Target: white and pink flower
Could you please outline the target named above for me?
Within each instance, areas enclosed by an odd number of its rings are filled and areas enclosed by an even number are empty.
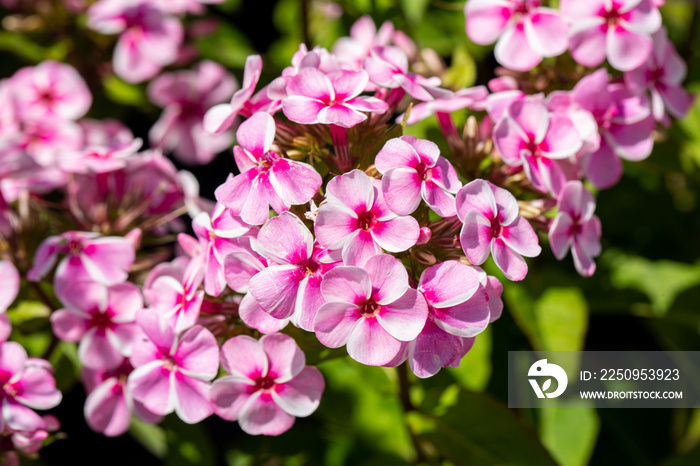
[[[379,180],[372,181],[365,173],[358,170],[353,171],[334,178],[327,184],[326,199],[319,208],[315,224],[315,231],[318,242],[324,247],[331,250],[342,249],[342,259],[345,264],[361,266],[371,257],[381,253],[383,249],[390,252],[402,252],[413,246],[418,239],[420,228],[416,220],[409,216],[399,216],[390,210],[383,197]]]
[[[296,417],[306,417],[312,414],[318,406],[325,386],[322,374],[314,367],[306,366],[304,354],[292,338],[283,334],[264,335],[259,341],[247,336],[237,336],[224,343],[221,349],[221,365],[228,374],[214,382],[211,389],[211,396],[216,414],[225,419],[238,422],[242,430],[251,435],[279,435],[291,428]]]
[[[460,235],[460,242],[466,256],[473,265],[482,265],[491,253],[496,264],[509,280],[519,281],[525,278],[528,266],[522,256],[535,257],[542,251],[537,236],[529,222],[519,215],[518,203],[511,193],[486,181],[477,179],[464,186],[458,193],[456,198],[457,214],[463,225]]]
[[[428,307],[422,295],[409,286],[408,274],[404,266],[393,256],[383,254],[370,257],[362,268],[353,266],[341,266],[327,272],[321,285],[321,291],[325,302],[318,311],[314,325],[316,335],[320,342],[331,348],[346,346],[350,357],[364,364],[377,366],[390,364],[405,351],[407,343],[415,339],[424,327],[428,314]]]

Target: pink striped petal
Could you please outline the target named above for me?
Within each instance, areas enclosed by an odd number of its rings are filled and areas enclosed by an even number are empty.
[[[367,115],[354,110],[348,106],[342,105],[338,105],[334,106],[325,106],[318,114],[318,122],[322,124],[333,124],[345,128],[350,128],[362,122],[367,119]]]
[[[216,374],[219,366],[218,351],[218,347],[214,335],[204,327],[197,325],[184,332],[179,339],[178,348],[173,357],[178,362],[178,366],[189,376],[198,378],[204,380],[211,380]]]
[[[282,107],[285,116],[296,123],[307,124],[315,124],[319,122],[319,114],[327,105],[318,100],[300,95],[289,95],[282,100]]]
[[[397,259],[390,255],[385,254],[381,254],[372,257],[365,263],[363,267],[369,276],[372,286],[372,299],[376,301],[380,304],[388,304],[398,299],[404,295],[409,287],[408,278],[408,274],[405,267]]]
[[[421,333],[414,341],[409,344],[409,350],[408,359],[410,368],[415,375],[420,378],[427,378],[436,374],[442,368],[447,366],[453,361],[461,356],[462,343],[459,337],[447,333],[438,327],[429,319]]]
[[[441,308],[432,310],[432,314],[435,324],[448,333],[461,337],[472,337],[482,332],[487,326],[490,321],[490,309],[488,304],[489,300],[486,290],[480,286],[473,296],[466,301],[450,307]]]
[[[124,388],[116,378],[110,378],[93,390],[88,396],[85,402],[84,413],[86,421],[92,430],[102,433],[109,437],[119,436],[127,431],[130,423],[130,414],[124,394]]]
[[[310,415],[316,410],[320,403],[321,395],[325,387],[324,379],[319,370],[314,367],[307,366],[291,380],[286,383],[277,385],[272,393],[273,400],[287,413],[296,417],[305,417]]]
[[[331,348],[337,348],[345,345],[351,333],[360,319],[362,318],[357,306],[349,303],[341,302],[327,302],[319,308],[314,323],[314,327],[317,339],[324,345]]]
[[[464,219],[464,224],[460,233],[460,243],[465,254],[471,263],[477,265],[483,264],[489,256],[489,249],[492,241],[491,222],[485,217],[477,211],[473,210],[468,213]]]
[[[222,418],[231,421],[237,420],[241,410],[249,399],[254,386],[253,382],[233,376],[226,376],[216,380],[212,385],[210,392],[210,397],[214,407],[215,413]]]
[[[400,138],[393,138],[386,142],[383,147],[376,156],[375,161],[375,166],[380,173],[384,174],[393,168],[404,167],[416,168],[420,162],[420,158],[413,147],[404,137]]]
[[[89,328],[88,323],[89,316],[81,312],[67,309],[63,309],[53,312],[50,318],[52,329],[55,335],[62,340],[73,342],[78,342]]]
[[[597,67],[605,61],[606,55],[606,36],[607,26],[602,18],[596,18],[591,20],[587,19],[583,20],[577,25],[571,29],[569,39],[569,46],[573,57],[578,63],[588,67]]]
[[[255,157],[259,158],[269,151],[274,140],[276,129],[274,120],[270,114],[263,112],[257,112],[240,125],[236,133],[237,143]]]
[[[282,434],[291,428],[294,423],[295,418],[282,410],[268,394],[262,394],[259,392],[253,395],[243,407],[239,413],[238,422],[242,430],[250,435],[269,435],[274,436]]]
[[[533,50],[528,41],[522,23],[517,23],[508,27],[498,40],[494,51],[497,61],[508,68],[518,71],[526,71],[530,70],[539,64],[543,57]]]
[[[246,335],[239,335],[228,340],[221,346],[221,365],[227,373],[239,379],[255,380],[268,374],[268,358],[259,342],[253,338]]]
[[[414,217],[406,216],[379,222],[371,229],[371,235],[379,246],[390,252],[399,252],[404,251],[416,244],[420,231],[420,226]]]
[[[259,341],[269,361],[268,376],[276,381],[276,383],[283,383],[287,382],[299,374],[305,365],[305,356],[293,338],[287,335],[277,333],[263,336]]]
[[[382,326],[378,319],[374,318],[366,318],[364,317],[359,319],[347,339],[347,350],[350,357],[363,364],[375,366],[380,366],[388,363],[393,360],[402,348],[401,342],[389,334]]]
[[[261,307],[273,317],[279,319],[285,319],[291,316],[294,312],[295,304],[297,297],[299,285],[304,277],[304,271],[298,267],[293,265],[281,265],[266,268],[250,279],[250,292]]]
[[[254,247],[256,251],[266,257],[271,259],[280,264],[305,265],[310,258],[313,250],[313,236],[301,220],[296,215],[285,212],[271,219],[260,229]]]
[[[428,315],[428,308],[423,295],[410,287],[403,296],[396,300],[387,304],[382,304],[380,311],[376,314],[376,319],[382,327],[388,334],[400,341],[410,341],[416,338],[423,328]]]
[[[445,218],[448,217],[452,217],[456,215],[456,204],[454,196],[446,192],[439,186],[430,179],[422,184],[421,191],[422,197],[431,209],[438,215]]]
[[[173,385],[175,393],[175,411],[180,418],[186,423],[191,424],[198,423],[213,413],[213,406],[209,398],[210,384],[187,376],[178,371],[173,374]]]
[[[358,305],[371,297],[372,287],[369,275],[366,270],[359,267],[343,266],[345,267],[337,267],[327,272],[324,276],[321,285],[321,291],[324,299],[328,302],[340,302]]]
[[[536,233],[528,221],[522,217],[518,217],[513,223],[503,227],[502,231],[501,238],[505,244],[516,252],[527,257],[534,257],[540,254],[541,248],[538,244],[539,241]]]
[[[289,323],[289,319],[277,319],[271,316],[260,306],[249,292],[243,298],[239,306],[239,315],[244,324],[259,331],[264,334],[274,333],[280,331]]]
[[[439,308],[452,306],[464,302],[473,296],[479,286],[479,274],[472,268],[455,260],[450,260],[435,265],[428,268],[422,273],[418,285],[418,289],[424,296],[430,306]]]
[[[358,229],[356,232],[349,236],[347,241],[344,245],[342,251],[342,257],[344,264],[355,266],[363,266],[366,261],[371,257],[382,253],[381,248],[373,234],[367,231]]]
[[[488,221],[490,226],[490,221],[495,218],[498,212],[494,192],[488,182],[477,178],[460,189],[456,196],[456,208],[459,219],[464,222],[469,212],[474,211],[478,213]]]
[[[527,264],[520,254],[517,253],[512,250],[500,239],[495,239],[491,246],[491,250],[495,263],[509,280],[518,281],[524,279],[527,273]]]
[[[562,260],[566,255],[571,245],[572,236],[571,235],[571,229],[573,222],[569,214],[564,211],[560,211],[551,224],[548,234],[551,248],[555,256],[558,260]]]
[[[160,361],[152,361],[154,362],[136,368],[129,376],[128,384],[132,396],[137,400],[143,403],[146,409],[157,415],[166,415],[173,411],[175,406],[175,397],[173,392],[171,394],[170,371],[164,367]]]
[[[565,22],[556,11],[541,7],[532,10],[531,14],[524,20],[524,25],[525,35],[530,46],[535,52],[544,57],[551,57],[559,55],[563,53],[567,50],[568,46],[567,34],[568,28]]]
[[[408,215],[414,212],[420,204],[421,196],[421,181],[415,169],[400,167],[387,170],[382,178],[382,191],[384,199],[391,210],[399,215]]]
[[[305,163],[284,159],[279,159],[273,163],[270,172],[270,180],[275,191],[287,204],[296,205],[304,204],[310,200],[317,192],[322,183],[321,175],[311,166]]]
[[[93,328],[86,332],[81,341],[78,348],[78,355],[81,362],[88,368],[98,370],[108,370],[116,368],[122,363],[123,359],[122,355],[111,344],[104,331],[100,332],[97,328]]]
[[[472,41],[480,45],[487,45],[495,42],[505,29],[512,16],[512,3],[506,0],[470,0],[465,4],[466,26],[466,33]]]
[[[650,35],[633,32],[621,26],[609,28],[606,39],[606,51],[609,62],[615,68],[621,71],[629,71],[640,66],[647,60],[651,53],[653,48],[653,43]]]

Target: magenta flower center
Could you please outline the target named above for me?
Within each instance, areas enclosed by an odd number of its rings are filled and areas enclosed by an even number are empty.
[[[374,300],[370,299],[360,304],[359,308],[359,312],[365,317],[374,317],[380,308],[380,305]]]
[[[664,70],[661,68],[654,68],[656,69],[651,69],[647,71],[647,81],[650,82],[656,83],[656,82],[661,80],[661,79],[664,75]]]
[[[260,157],[258,159],[258,167],[261,172],[267,172],[271,168],[275,161],[277,161],[280,157],[278,154],[272,151],[268,151]]]
[[[491,220],[491,224],[490,233],[492,238],[497,238],[501,236],[503,231],[503,227],[500,220],[498,216]]]
[[[264,376],[257,379],[256,379],[255,383],[255,387],[256,391],[259,390],[269,391],[270,390],[275,386],[275,382],[274,379],[268,376]]]
[[[313,260],[309,260],[306,264],[305,267],[306,275],[311,275],[315,274],[318,270],[320,266],[317,262]]]
[[[91,319],[88,326],[92,327],[97,328],[100,333],[104,331],[113,327],[112,317],[113,313],[109,308],[105,312],[101,312],[97,310],[91,314]]]
[[[360,229],[367,231],[373,228],[377,222],[375,215],[371,212],[365,212],[358,215],[358,225]]]
[[[432,177],[432,172],[431,167],[428,166],[428,165],[423,162],[421,162],[416,168],[418,175],[421,180],[426,181],[430,180]]]
[[[81,253],[83,248],[83,243],[76,239],[71,239],[67,244],[65,247],[66,248],[66,252],[71,255],[77,255]]]
[[[629,17],[629,13],[623,13],[619,10],[622,5],[617,2],[613,2],[610,10],[602,10],[599,14],[606,22],[608,27],[614,27],[619,25],[621,21],[625,20]]]

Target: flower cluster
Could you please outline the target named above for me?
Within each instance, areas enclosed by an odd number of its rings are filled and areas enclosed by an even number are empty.
[[[621,179],[624,161],[638,161],[650,156],[656,131],[687,112],[694,98],[681,87],[686,68],[663,31],[657,1],[561,1],[559,12],[534,0],[469,0],[465,7],[467,35],[478,44],[496,43],[495,56],[505,68],[486,86],[456,89],[443,85],[444,68],[431,64],[407,36],[386,23],[379,29],[365,16],[331,49],[301,45],[279,77],[259,87],[264,60],[256,54],[247,58],[241,87],[221,65],[204,59],[189,69],[161,73],[162,68],[188,60],[181,15],[202,13],[204,0],[99,0],[86,9],[88,28],[106,35],[118,35],[113,56],[114,73],[132,83],[148,81],[148,98],[164,111],[149,133],[150,150],[118,121],[86,119],[93,98],[84,80],[71,65],[50,61],[20,70],[0,84],[0,206],[0,253],[0,369],[3,405],[0,434],[11,437],[15,450],[34,452],[56,424],[31,410],[53,408],[61,399],[46,361],[30,358],[18,343],[6,341],[12,331],[6,311],[22,286],[33,289],[51,310],[48,322],[56,339],[76,344],[86,392],[85,417],[91,429],[112,437],[126,432],[132,416],[153,424],[172,412],[189,424],[214,414],[237,423],[248,434],[278,435],[318,408],[325,383],[320,370],[309,366],[297,338],[328,348],[345,347],[349,357],[365,365],[394,367],[405,363],[419,379],[459,365],[481,332],[501,315],[503,285],[527,278],[528,259],[540,255],[545,237],[558,260],[571,252],[576,270],[585,277],[594,274],[602,232],[590,186],[608,189]],[[235,141],[231,173],[216,190],[214,202],[200,198],[197,181],[188,171],[178,171],[162,150],[190,165],[206,164]],[[448,148],[410,134],[414,123],[435,116]],[[554,83],[530,69],[556,69],[566,50],[578,65],[561,68]],[[456,126],[455,112],[469,113],[463,128]],[[620,75],[597,68],[606,60]]]

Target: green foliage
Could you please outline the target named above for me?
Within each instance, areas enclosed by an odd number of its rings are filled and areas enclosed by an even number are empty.
[[[600,421],[595,409],[588,401],[570,400],[574,402],[566,405],[541,410],[540,429],[540,436],[544,445],[560,466],[586,466],[592,454],[600,428]],[[553,399],[554,404],[563,404],[556,399]]]
[[[443,457],[457,464],[467,464],[477,466],[486,466],[499,464],[544,466],[557,464],[538,440],[536,433],[500,402],[485,394],[479,394],[460,389],[456,391],[453,404],[440,415],[426,415],[427,419],[420,423],[414,422],[417,428],[423,429],[416,433],[420,439],[433,445]]]

